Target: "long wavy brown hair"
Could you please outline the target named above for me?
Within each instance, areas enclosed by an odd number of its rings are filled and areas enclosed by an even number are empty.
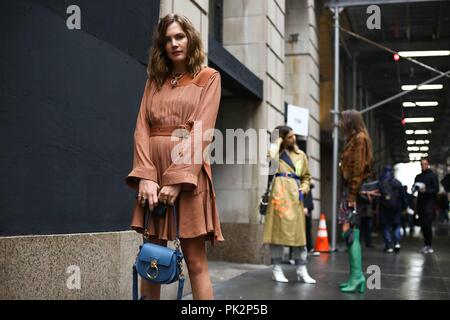
[[[283,140],[284,141],[289,133],[294,130],[292,128],[286,125],[280,125],[276,127],[275,127],[272,133],[272,135],[273,139],[276,135],[275,134],[276,130],[278,130],[279,135]],[[291,147],[287,148],[284,142],[283,142],[280,147],[279,153],[281,154],[285,149],[288,149],[290,151],[296,150],[295,145]]]
[[[159,23],[153,34],[153,44],[149,51],[149,61],[147,69],[147,73],[150,81],[155,80],[158,90],[162,87],[164,82],[172,72],[172,63],[167,54],[165,48],[165,38],[167,29],[171,24],[175,22],[179,23],[181,27],[188,39],[187,66],[188,73],[193,77],[199,73],[203,67],[205,56],[200,34],[195,29],[193,25],[187,17],[176,14],[169,14],[162,18],[161,18]]]
[[[347,140],[349,140],[355,135],[362,132],[367,136],[368,146],[368,153],[367,155],[370,163],[373,157],[372,152],[372,143],[361,113],[358,111],[353,109],[349,109],[342,112],[341,117],[342,115],[341,127]]]

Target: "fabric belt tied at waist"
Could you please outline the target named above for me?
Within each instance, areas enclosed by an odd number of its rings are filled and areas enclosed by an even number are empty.
[[[300,180],[300,177],[295,174],[291,173],[276,173],[275,176],[280,177],[278,176],[287,177],[293,178],[299,180]]]
[[[150,132],[149,137],[156,136],[175,136],[180,138],[184,138],[188,136],[190,131],[192,127],[190,124],[184,124],[180,125],[176,125],[152,126],[150,128]]]

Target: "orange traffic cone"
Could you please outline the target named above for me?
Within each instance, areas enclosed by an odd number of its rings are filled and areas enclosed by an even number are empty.
[[[323,212],[320,216],[319,226],[318,229],[318,234],[315,243],[315,251],[320,252],[329,252],[330,250],[327,231],[325,215]]]

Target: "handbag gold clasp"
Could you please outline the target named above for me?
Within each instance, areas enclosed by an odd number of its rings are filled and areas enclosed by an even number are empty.
[[[157,266],[157,260],[153,260],[150,262],[150,266],[147,268],[146,272],[149,279],[155,279],[159,274],[159,270]],[[151,274],[150,275],[151,270],[155,270],[155,273]]]

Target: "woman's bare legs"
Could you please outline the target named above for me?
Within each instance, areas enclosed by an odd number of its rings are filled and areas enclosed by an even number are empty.
[[[183,253],[187,266],[192,289],[193,297],[194,300],[210,300],[214,299],[213,294],[212,286],[208,270],[208,263],[206,255],[206,246],[204,236],[201,237],[180,239]]]
[[[161,285],[157,284],[153,284],[148,281],[141,279],[141,297],[145,297],[146,300],[159,300],[160,298],[160,293]],[[164,246],[168,245],[166,240],[154,239],[152,239],[148,241],[150,242]]]

